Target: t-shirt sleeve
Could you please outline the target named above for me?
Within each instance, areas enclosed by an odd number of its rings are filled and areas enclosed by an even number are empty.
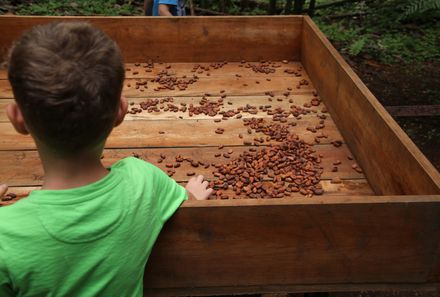
[[[178,0],[159,0],[158,3],[159,4],[164,4],[177,6],[178,4]]]
[[[14,296],[11,286],[7,271],[6,265],[2,259],[1,254],[0,257],[0,296],[5,297]]]
[[[158,168],[153,165],[150,165],[155,168],[154,172],[155,186],[155,192],[157,196],[158,202],[158,214],[160,219],[163,224],[173,215],[175,211],[179,208],[183,201],[189,199],[185,188],[180,185],[174,180],[166,175],[162,170]]]

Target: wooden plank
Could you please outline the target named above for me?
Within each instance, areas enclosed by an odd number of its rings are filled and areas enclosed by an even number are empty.
[[[189,85],[187,89],[183,90],[179,90],[176,86],[174,90],[167,89],[157,91],[153,90],[160,84],[149,82],[147,88],[141,87],[136,90],[136,79],[126,79],[124,84],[123,95],[127,97],[181,96],[202,96],[207,93],[219,96],[221,90],[225,90],[227,95],[243,95],[247,96],[252,95],[263,95],[267,92],[272,92],[276,95],[281,96],[291,87],[291,95],[309,93],[314,90],[312,84],[301,86],[300,89],[295,88],[302,79],[301,77],[274,77],[269,81],[247,77],[233,77],[226,77],[223,79],[209,77],[201,78],[193,84]],[[0,80],[0,98],[13,98],[12,88],[7,80]]]
[[[394,284],[386,283],[363,284],[324,284],[302,285],[274,285],[268,286],[224,287],[197,288],[195,292],[191,292],[193,296],[232,295],[260,295],[267,294],[293,297],[316,296],[321,292],[323,296],[327,296],[326,294],[334,292],[337,294],[341,292],[351,292],[395,291],[401,292],[404,291],[416,291],[424,296],[437,296],[439,291],[440,283],[434,283],[411,284],[401,283]],[[171,289],[171,287],[164,290],[147,291],[144,295],[145,297],[154,296],[173,296],[182,295],[182,288]],[[341,296],[341,294],[335,296]]]
[[[366,179],[345,179],[339,184],[334,184],[327,180],[323,180],[320,182],[325,192],[325,196],[333,196],[354,195],[358,196],[369,195],[374,195]],[[40,189],[42,186],[10,186],[8,192],[9,193],[13,193],[17,195],[17,198],[9,201],[0,201],[0,207],[10,205],[28,196],[31,191]],[[291,198],[296,199],[303,196],[298,193],[292,193]],[[186,181],[184,182],[179,182],[182,186],[186,186]],[[241,200],[246,199],[240,196]],[[232,198],[232,192],[231,195]]]
[[[221,77],[221,78],[239,75],[263,79],[280,76],[287,77],[293,77],[297,75],[288,72],[294,70],[301,74],[301,78],[308,79],[307,74],[303,71],[303,67],[299,61],[290,61],[286,60],[282,61],[270,61],[264,60],[266,69],[269,69],[274,72],[269,74],[261,72],[254,71],[252,67],[261,67],[261,61],[252,61],[230,62],[216,69],[215,63],[220,63],[223,61],[217,60],[213,60],[212,63],[155,63],[153,68],[149,71],[146,67],[147,63],[142,63],[138,66],[134,63],[126,63],[126,78],[141,78],[145,77],[149,78],[153,77],[165,70],[169,73],[175,75],[184,75],[189,76],[196,75],[199,77]],[[195,71],[193,70],[195,66],[201,66]]]
[[[0,99],[7,98],[5,99],[9,99],[14,98],[11,85],[10,85],[9,81],[5,80],[0,80]]]
[[[0,16],[0,27],[2,31],[0,38],[0,62],[5,56],[13,41],[21,35],[23,31],[27,30],[33,26],[55,21],[87,21],[100,28],[118,43],[126,62],[141,62],[149,59],[165,62],[187,62],[238,61],[245,60],[252,61],[258,61],[263,59],[274,60],[281,60],[285,59],[298,60],[300,53],[300,42],[303,17],[292,17],[280,16],[275,18],[266,16],[256,17],[165,17],[161,18],[149,17],[46,17]],[[264,44],[264,46],[255,47],[255,44]]]
[[[387,106],[385,107],[388,112],[394,117],[409,117],[432,116],[440,116],[440,105],[417,105],[415,106]]]
[[[173,295],[222,294],[234,292],[257,293],[276,288],[280,291],[295,285],[323,288],[340,285],[345,290],[349,287],[365,288],[376,285],[388,286],[432,286],[427,277],[433,264],[438,265],[440,259],[435,257],[440,237],[440,196],[325,197],[310,199],[251,200],[188,202],[176,213],[163,230],[147,265],[145,276],[145,294]]]
[[[208,164],[225,164],[232,160],[222,157],[214,157],[218,153],[225,153],[230,149],[234,150],[230,158],[239,157],[237,156],[248,148],[244,147],[226,147],[222,149],[215,147],[206,147],[196,148],[171,148],[149,149],[115,149],[105,150],[104,155],[103,162],[105,166],[109,166],[119,160],[131,156],[136,155],[166,171],[167,169],[166,164],[176,164],[175,157],[180,156],[185,157]],[[0,151],[0,181],[11,186],[20,186],[41,185],[43,180],[43,171],[37,151]],[[351,167],[354,162],[347,159],[348,151],[345,147],[336,148],[331,145],[319,145],[314,147],[316,154],[323,154],[322,162],[323,170],[322,179],[330,179],[337,177],[344,179],[361,179],[365,176],[357,172]],[[176,173],[172,178],[183,182],[188,180],[187,172],[193,171],[203,175],[208,179],[214,179],[213,172],[215,168],[211,165],[208,169],[201,166],[194,168],[187,162],[182,162],[180,168],[175,168]],[[333,163],[337,161],[342,161],[338,168],[338,172],[332,172]],[[161,163],[157,163],[162,153],[167,158]]]
[[[113,130],[106,144],[107,148],[163,147],[170,146],[174,147],[195,146],[241,145],[246,141],[252,141],[256,137],[264,137],[263,133],[257,133],[247,134],[247,126],[244,126],[242,120],[232,119],[218,123],[214,123],[212,119],[206,120],[188,120],[182,119],[177,121],[160,120],[156,121],[125,121],[118,127]],[[18,150],[35,149],[35,145],[31,137],[17,134],[11,123],[0,123],[1,138],[0,136],[0,150]],[[318,123],[318,117],[306,117],[297,121],[297,125],[290,128],[291,132],[296,134],[302,139],[307,142],[313,142],[315,137],[319,133],[313,133],[305,129],[308,127],[315,127]],[[333,121],[328,121],[325,127],[321,131],[328,137],[320,139],[322,144],[330,143],[335,140],[341,140],[342,138]],[[216,134],[215,131],[218,127],[226,129],[224,134]],[[243,140],[238,137],[239,133],[243,135]],[[164,135],[159,133],[164,131]]]
[[[9,122],[9,121],[6,114],[6,106],[9,104],[14,103],[14,99],[4,99],[0,100],[0,122]]]
[[[347,142],[353,154],[357,156],[361,165],[365,170],[366,175],[376,193],[385,195],[390,194],[440,194],[440,176],[438,172],[386,111],[353,71],[309,18],[305,17],[302,40],[302,62],[306,70],[330,111],[333,118]]]
[[[277,96],[273,98],[268,96],[229,96],[224,99],[224,106],[220,109],[226,111],[233,109],[236,110],[249,104],[257,107],[271,105],[271,109],[282,108],[287,111],[290,110],[290,106],[294,105],[303,107],[305,103],[309,103],[313,97],[312,94],[303,94],[299,95],[291,95],[287,100],[285,96]],[[192,119],[218,119],[223,117],[220,114],[213,117],[204,114],[189,116],[188,111],[184,112],[174,112],[161,110],[160,112],[149,113],[145,111],[135,114],[127,114],[124,120],[165,120]],[[182,103],[189,105],[199,106],[202,97],[173,97],[173,104],[180,108]],[[0,122],[7,122],[9,121],[6,115],[5,109],[7,105],[15,101],[12,99],[4,99],[0,101]],[[139,104],[149,99],[156,99],[156,97],[128,98],[130,104],[129,109],[134,108],[140,108]],[[257,114],[242,113],[242,118],[269,118],[266,112],[259,111]],[[322,114],[321,111],[324,105],[320,104],[318,107],[304,108],[313,111],[308,115],[302,115],[303,118],[311,116],[314,117],[318,114]],[[210,101],[217,101],[220,97],[214,96],[209,98]],[[330,115],[326,112],[327,120],[331,120]],[[163,103],[158,105],[166,107],[168,103]],[[278,101],[280,99],[283,101]]]
[[[267,67],[276,71],[269,74],[253,71],[252,68],[246,67],[249,65],[260,65],[260,61],[246,61],[245,63],[237,62],[229,62],[220,68],[216,69],[212,66],[209,66],[214,63],[154,63],[153,68],[147,67],[148,63],[125,63],[126,73],[125,72],[126,78],[155,78],[160,73],[165,70],[171,74],[181,76],[191,76],[195,74],[199,77],[215,77],[222,78],[226,76],[234,76],[237,74],[244,76],[253,77],[261,79],[270,78],[276,76],[291,77],[295,75],[286,73],[285,70],[297,70],[302,68],[301,62],[295,61],[289,61],[288,63],[284,63],[281,61],[272,61],[271,65],[275,65],[278,67]],[[7,73],[6,69],[2,69],[0,64],[0,79],[7,79]],[[304,70],[300,70],[301,77],[308,80],[308,77]],[[199,68],[194,73],[192,70],[195,65],[199,65],[203,68]],[[209,68],[209,70],[202,69]]]

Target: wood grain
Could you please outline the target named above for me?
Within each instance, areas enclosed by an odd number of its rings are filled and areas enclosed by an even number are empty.
[[[2,31],[0,38],[0,62],[5,56],[13,41],[25,31],[36,25],[57,21],[87,21],[101,29],[117,42],[127,63],[147,61],[149,59],[165,62],[188,62],[237,61],[245,60],[252,61],[258,61],[263,59],[274,60],[281,60],[285,59],[298,60],[300,53],[300,42],[303,17],[291,17],[279,16],[275,22],[273,17],[166,17],[161,18],[149,17],[46,17],[0,16],[0,27]],[[256,41],[265,46],[255,46]]]
[[[330,111],[333,118],[353,153],[358,157],[359,161],[376,193],[386,195],[436,194],[440,193],[440,174],[432,165],[386,111],[353,71],[309,18],[305,17],[302,39],[302,62],[305,68]],[[332,72],[331,76],[325,75]]]
[[[249,104],[257,107],[271,105],[271,109],[282,108],[287,111],[293,105],[303,107],[305,103],[309,103],[313,97],[311,93],[310,94],[290,95],[287,100],[285,96],[268,97],[270,96],[229,96],[224,99],[224,106],[220,109],[226,111],[245,106]],[[174,112],[161,110],[160,112],[149,113],[145,111],[135,114],[127,114],[124,120],[169,120],[190,119],[219,119],[223,117],[220,114],[213,117],[204,114],[189,116],[188,111],[184,112]],[[173,104],[179,107],[183,104],[199,106],[202,97],[173,97]],[[0,122],[9,122],[5,110],[7,105],[15,101],[12,99],[4,99],[0,101]],[[127,98],[129,103],[129,109],[135,107],[140,108],[139,104],[149,99],[160,99],[156,97],[142,97],[138,98]],[[316,117],[316,114],[320,114],[324,104],[321,103],[318,107],[305,108],[312,111],[310,114],[301,116],[303,118],[311,117]],[[242,118],[271,118],[266,113],[260,111],[256,114],[242,113]],[[217,96],[208,97],[209,101],[216,101],[221,97]],[[328,118],[327,121],[331,120],[330,114],[325,113]],[[167,106],[167,102],[158,106]],[[269,101],[269,97],[273,100]],[[292,99],[292,103],[288,102]],[[283,101],[278,101],[279,98]]]
[[[432,265],[438,265],[440,259],[435,257],[440,237],[440,196],[325,197],[307,200],[302,198],[290,201],[286,199],[274,200],[207,201],[206,203],[186,202],[164,228],[152,254],[145,275],[145,294],[173,295],[222,294],[236,292],[257,293],[276,288],[281,291],[287,287],[297,285],[325,288],[332,285],[347,289],[347,283],[360,289],[374,286],[430,286],[428,278]]]
[[[202,96],[206,93],[219,96],[221,90],[226,90],[226,94],[231,95],[239,95],[243,96],[256,95],[263,95],[267,92],[272,92],[276,95],[281,96],[288,88],[292,88],[291,94],[294,95],[313,92],[313,86],[310,84],[297,89],[296,86],[302,78],[292,77],[275,77],[269,82],[261,79],[259,84],[256,83],[257,79],[250,77],[237,77],[233,76],[220,79],[211,77],[201,78],[196,82],[184,90],[179,90],[177,87],[173,90],[164,90],[154,91],[154,89],[160,85],[157,83],[148,83],[146,88],[135,89],[137,79],[126,79],[124,84],[123,95],[127,97],[182,96]],[[4,98],[8,99],[13,98],[12,88],[7,80],[0,80],[0,98]]]
[[[179,156],[190,158],[196,161],[200,161],[206,164],[226,164],[248,148],[239,146],[241,147],[226,147],[222,149],[215,147],[170,148],[150,149],[109,149],[104,151],[103,156],[103,162],[107,167],[123,158],[136,155],[166,171],[168,169],[165,164],[176,164],[175,157]],[[43,171],[37,151],[0,151],[0,181],[6,183],[10,186],[20,186],[41,185],[43,180]],[[321,177],[323,179],[330,179],[337,177],[344,179],[361,179],[365,177],[351,168],[353,161],[347,160],[348,150],[344,147],[337,148],[331,145],[319,145],[314,147],[317,155],[323,154],[322,163],[324,171]],[[214,178],[213,173],[214,167],[204,168],[200,166],[196,168],[192,167],[188,162],[182,162],[180,167],[175,169],[176,173],[173,177],[175,180],[183,182],[190,178],[185,174],[191,170],[203,175],[210,180]],[[223,157],[215,157],[215,153],[226,153],[229,149],[233,149],[230,160]],[[337,161],[342,161],[338,166],[338,172],[332,172],[333,163]],[[161,163],[157,163],[162,153],[167,158]]]
[[[366,196],[376,192],[382,194],[418,194],[439,193],[439,175],[350,69],[308,17],[224,17],[195,18],[55,17],[30,17],[0,16],[0,57],[4,56],[12,41],[31,26],[58,20],[87,20],[101,28],[117,41],[127,62],[144,62],[148,59],[166,62],[187,62],[170,67],[178,74],[185,75],[185,68],[195,62],[281,60],[301,60],[305,67],[302,78],[310,77],[313,83],[297,91],[295,85],[299,79],[277,70],[270,83],[263,83],[265,76],[239,67],[232,63],[217,71],[199,74],[200,80],[185,91],[153,91],[153,83],[143,92],[126,86],[136,82],[137,76],[132,69],[125,84],[125,95],[134,103],[149,97],[179,96],[178,100],[197,100],[207,92],[217,95],[224,88],[234,107],[249,100],[249,104],[265,101],[264,91],[274,91],[278,97],[289,87],[293,88],[292,100],[307,100],[315,85],[331,112],[323,132],[329,136],[316,149],[324,153],[325,178],[331,178],[333,173],[329,172],[332,161],[339,158],[343,163],[338,174],[344,175],[342,184],[331,184],[328,179],[320,182],[327,194],[323,197],[278,199],[240,199],[186,202],[164,228],[152,254],[145,275],[145,294],[178,296],[217,295],[244,293],[314,291],[386,288],[440,287],[440,196]],[[169,158],[181,152],[210,162],[218,144],[227,144],[237,153],[243,148],[239,133],[251,139],[241,121],[233,119],[218,124],[203,116],[188,118],[184,115],[168,113],[129,115],[124,123],[113,132],[107,143],[103,161],[108,165],[135,152],[154,163],[160,152],[166,152]],[[42,169],[31,138],[17,135],[9,123],[0,122],[0,177],[14,185],[10,190],[22,197],[42,183]],[[328,145],[332,140],[343,139],[333,119],[366,172],[373,190],[362,175],[353,171],[345,156],[350,152],[345,143],[339,148]],[[311,142],[315,135],[304,129],[317,123],[313,114],[300,119],[292,131]],[[12,94],[7,81],[0,78],[0,108],[11,101]],[[137,74],[146,78],[167,65],[158,65],[152,73]],[[177,172],[175,178],[184,184],[187,176]],[[226,128],[223,135],[213,133],[216,127]],[[211,168],[203,172],[209,177]]]
[[[286,73],[285,70],[298,70],[303,68],[299,61],[288,61],[288,63],[284,63],[281,61],[271,61],[273,66],[274,64],[278,67],[269,67],[275,69],[275,72],[268,74],[258,72],[254,72],[251,68],[245,67],[249,64],[254,65],[259,65],[261,61],[246,61],[245,63],[237,62],[229,62],[220,68],[216,69],[212,66],[209,66],[213,63],[186,63],[180,62],[158,63],[154,63],[152,68],[146,68],[147,63],[125,63],[126,72],[125,73],[126,78],[154,78],[160,73],[165,70],[172,74],[180,76],[191,76],[195,74],[199,77],[233,77],[237,74],[243,76],[254,77],[258,80],[280,76],[291,77],[295,75]],[[7,73],[6,69],[2,69],[0,64],[0,79],[7,79]],[[207,67],[211,70],[198,69],[194,72],[192,71],[194,66],[199,65],[202,67]],[[298,71],[302,74],[301,78],[308,79],[308,77],[304,70]]]
[[[243,125],[242,120],[232,119],[218,123],[214,123],[212,119],[206,120],[187,120],[183,119],[174,122],[166,120],[148,121],[124,121],[119,127],[115,128],[109,137],[106,144],[107,148],[163,147],[202,146],[233,145],[243,145],[243,141],[253,141],[254,138],[264,136],[262,133],[252,133],[250,136],[247,132],[247,127]],[[11,124],[5,122],[0,124],[1,137],[0,138],[0,150],[18,150],[35,149],[35,145],[31,137],[17,134]],[[290,128],[290,131],[296,134],[302,139],[308,142],[312,142],[317,134],[306,130],[307,127],[314,127],[318,122],[318,118],[314,117],[307,117],[298,121],[296,126]],[[322,131],[328,138],[322,138],[322,144],[343,139],[332,121],[328,121],[325,127]],[[218,127],[226,129],[224,134],[216,134],[215,131]],[[239,133],[243,135],[243,140],[238,137]],[[165,132],[161,135],[159,132]]]

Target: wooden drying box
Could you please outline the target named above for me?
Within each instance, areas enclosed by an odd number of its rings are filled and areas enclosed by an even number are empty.
[[[108,33],[121,47],[126,64],[150,59],[168,62],[259,61],[263,59],[277,61],[285,59],[300,61],[325,104],[349,148],[362,168],[375,195],[364,196],[350,195],[287,199],[188,201],[167,224],[158,241],[149,261],[145,276],[145,293],[157,295],[217,295],[247,293],[282,292],[339,291],[378,289],[406,289],[440,287],[440,177],[437,171],[402,130],[320,31],[308,16],[216,17],[155,18],[143,17],[29,17],[1,16],[0,21],[0,55],[4,58],[13,40],[31,26],[57,20],[87,20]],[[8,150],[7,137],[13,137],[2,132],[0,140],[1,150]]]

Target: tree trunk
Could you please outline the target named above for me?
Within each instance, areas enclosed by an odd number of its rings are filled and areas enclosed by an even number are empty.
[[[193,0],[189,0],[190,15],[193,16],[195,16],[194,5]]]
[[[144,15],[147,16],[152,16],[153,4],[154,0],[144,0]]]
[[[315,6],[316,1],[314,0],[310,0],[309,9],[308,13],[310,17],[313,17],[314,16]]]

